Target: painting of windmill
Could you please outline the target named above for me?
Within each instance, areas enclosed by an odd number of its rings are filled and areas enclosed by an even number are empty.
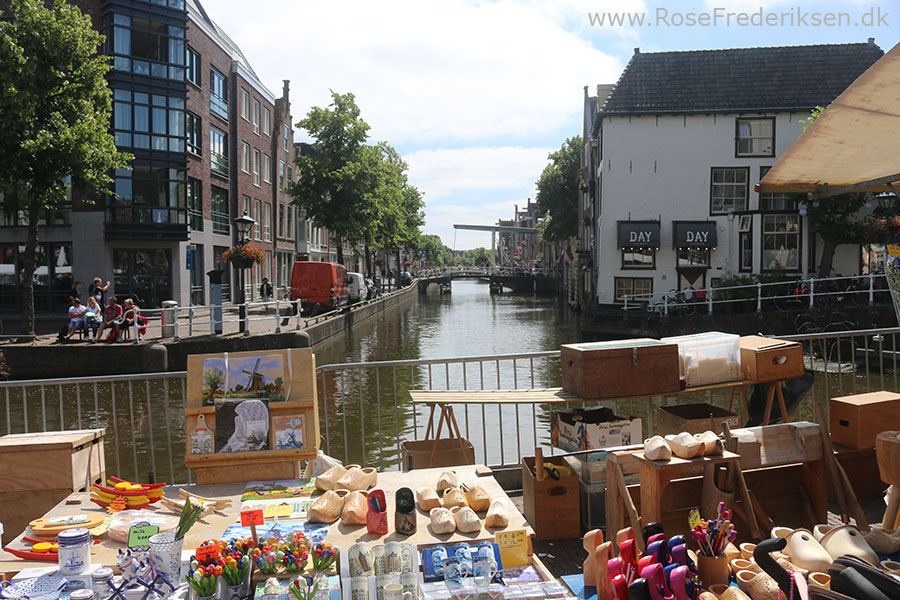
[[[225,361],[226,377],[224,398],[232,398],[249,399],[253,398],[266,400],[270,402],[285,401],[285,379],[284,360],[282,355],[270,354],[244,356],[228,356]]]

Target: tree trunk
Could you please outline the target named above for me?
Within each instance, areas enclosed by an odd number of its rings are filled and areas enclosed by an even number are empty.
[[[337,263],[344,265],[343,250],[343,243],[340,237],[337,244]]]
[[[838,243],[832,239],[826,238],[825,237],[822,249],[822,253],[816,277],[819,278],[828,278],[832,269],[834,256]]]
[[[401,262],[401,251],[398,246],[396,253],[397,265],[397,275],[396,279],[397,287],[399,287],[400,280],[402,271],[403,271],[403,266]]]
[[[34,274],[36,270],[36,249],[38,241],[38,220],[41,207],[33,203],[28,206],[29,222],[23,264],[22,325],[22,334],[35,336],[34,280]]]
[[[372,267],[371,250],[369,245],[367,241],[364,246],[365,256],[365,268],[366,276],[370,278],[374,279],[372,271]]]

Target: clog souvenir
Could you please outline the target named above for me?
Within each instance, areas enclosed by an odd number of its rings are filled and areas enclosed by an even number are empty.
[[[456,522],[454,516],[448,508],[438,507],[430,510],[430,526],[433,534],[450,534],[456,531]]]
[[[441,506],[441,501],[436,491],[430,487],[423,487],[418,489],[416,493],[419,509],[426,513],[430,512],[431,509]]]
[[[775,580],[764,572],[740,571],[735,575],[735,580],[739,587],[754,600],[779,600],[780,594],[780,590]]]
[[[476,514],[469,506],[456,506],[449,510],[454,518],[457,530],[463,533],[470,533],[480,531],[481,527],[481,523]]]
[[[702,456],[705,447],[704,443],[698,440],[692,435],[686,432],[683,432],[676,435],[668,435],[664,438],[668,443],[674,455],[683,459],[689,459]]]
[[[751,598],[737,586],[721,584],[715,584],[708,587],[709,591],[717,596],[721,600],[751,600]]]
[[[886,530],[882,527],[877,525],[871,525],[871,529],[869,533],[864,536],[870,547],[878,553],[883,554],[895,554],[900,552],[900,537],[897,533]]]
[[[730,561],[729,564],[733,574],[743,571],[761,572],[761,568],[755,562],[741,558],[735,558]]]
[[[445,489],[452,487],[458,487],[459,483],[458,477],[455,471],[449,470],[441,473],[436,484],[436,490],[439,495],[442,494]]]
[[[509,516],[507,502],[505,499],[495,499],[492,502],[488,510],[485,520],[485,526],[489,528],[497,528],[506,527],[509,523]]]
[[[783,551],[787,556],[792,564],[808,571],[826,572],[833,560],[829,553],[815,538],[813,533],[805,529],[792,530],[784,527],[774,527],[772,531],[772,537],[782,537],[786,539],[787,543]]]
[[[364,525],[366,522],[366,516],[368,509],[367,500],[365,491],[357,490],[349,493],[344,499],[343,507],[341,513],[341,522],[345,525]]]
[[[724,443],[721,438],[713,432],[708,430],[702,433],[693,435],[696,439],[704,443],[704,448],[703,455],[706,456],[723,454],[724,450]]]
[[[815,525],[813,533],[817,540],[834,559],[844,555],[852,555],[863,559],[873,565],[879,565],[878,556],[863,536],[855,526],[849,525],[834,526],[828,525]]]
[[[656,435],[644,441],[644,456],[649,460],[669,460],[672,456],[672,451],[666,440],[661,436]]]
[[[491,498],[483,488],[479,485],[475,485],[473,486],[463,486],[463,490],[469,507],[478,512],[484,511],[488,509],[491,503]]]
[[[830,589],[831,576],[826,573],[814,572],[809,574],[808,579],[809,583],[813,584],[826,589]]]
[[[753,557],[753,553],[756,548],[756,544],[750,543],[743,543],[739,545],[740,556],[746,560],[751,560]]]
[[[377,472],[374,468],[368,467],[364,468],[356,467],[349,467],[345,475],[336,481],[336,488],[345,489],[352,491],[365,490],[375,486],[377,479]]]
[[[443,504],[444,508],[451,509],[457,507],[464,507],[468,506],[465,494],[463,492],[459,487],[450,487],[443,490]]]
[[[343,509],[345,496],[350,493],[346,490],[341,490],[337,492],[333,490],[328,490],[314,501],[308,512],[307,521],[315,523],[325,523],[329,524],[336,521],[340,518]]]
[[[336,486],[337,481],[347,473],[347,469],[342,465],[335,465],[315,478],[315,482],[316,488],[323,491],[334,490]]]

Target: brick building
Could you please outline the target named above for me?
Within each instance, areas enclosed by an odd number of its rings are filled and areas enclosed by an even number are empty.
[[[267,254],[265,263],[250,270],[247,279],[247,298],[257,298],[260,279],[266,276],[276,289],[289,285],[290,267],[308,229],[282,187],[293,177],[294,146],[288,80],[277,98],[260,80],[237,45],[219,28],[197,0],[74,0],[107,37],[102,51],[111,58],[112,67],[108,79],[113,95],[112,130],[121,149],[135,155],[131,169],[115,172],[115,198],[101,199],[95,204],[73,203],[42,219],[35,293],[37,311],[63,312],[73,281],[83,281],[85,291],[94,275],[113,282],[110,291],[120,297],[134,297],[141,306],[151,308],[170,298],[183,305],[208,303],[207,270],[225,268],[224,299],[230,300],[234,275],[220,257],[237,239],[233,219],[245,212],[258,221],[250,240]],[[19,311],[22,285],[18,278],[26,236],[26,223],[14,197],[0,198],[0,310]],[[0,0],[0,8],[8,15],[9,0]]]

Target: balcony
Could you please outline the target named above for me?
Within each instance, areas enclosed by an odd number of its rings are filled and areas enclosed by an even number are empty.
[[[122,206],[107,209],[104,231],[104,239],[109,240],[151,240],[188,241],[187,209],[179,208],[136,206]]]

